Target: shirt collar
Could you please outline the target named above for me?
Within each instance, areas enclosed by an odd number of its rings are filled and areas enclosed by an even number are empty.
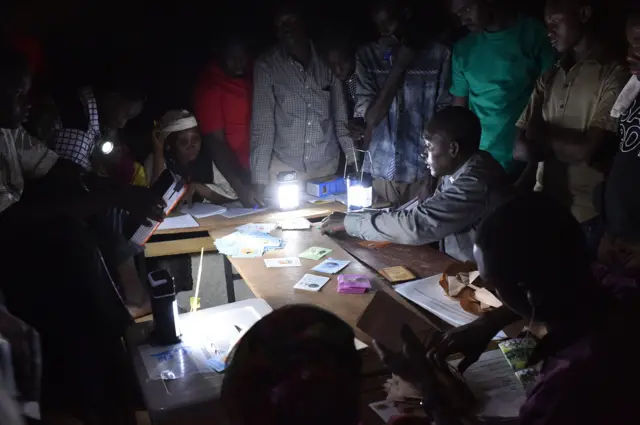
[[[448,177],[450,183],[454,183],[457,178],[465,172],[468,166],[468,163],[478,154],[474,154],[468,159],[463,164],[456,172],[449,176]]]
[[[594,63],[600,66],[605,65],[611,58],[611,56],[604,45],[598,43],[586,56],[586,57],[579,62],[570,67],[568,65],[569,57],[568,53],[563,54],[556,62],[555,66],[566,71],[577,65],[581,65],[587,63]]]
[[[290,63],[297,66],[302,65],[298,62],[288,53],[286,48],[283,43],[280,43],[279,48],[281,54],[284,59]],[[317,58],[317,53],[313,41],[309,40],[311,51],[311,56],[309,64],[309,68],[316,62]]]

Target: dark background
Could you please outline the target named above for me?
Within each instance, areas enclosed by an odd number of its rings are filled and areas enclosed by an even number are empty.
[[[47,57],[49,77],[56,87],[64,89],[78,87],[112,74],[114,69],[129,68],[149,95],[143,114],[129,125],[133,129],[148,129],[155,118],[168,109],[190,108],[193,86],[204,65],[212,59],[213,46],[230,30],[247,34],[254,40],[255,51],[259,52],[275,42],[272,17],[275,0],[227,0],[223,1],[171,0],[152,2],[140,0],[4,0],[0,9],[0,24],[4,33],[39,34]],[[338,28],[345,28],[353,34],[357,42],[362,43],[375,38],[375,32],[370,22],[367,8],[371,1],[361,0],[328,0],[322,1],[302,0],[310,33],[315,38]],[[627,0],[607,0],[599,14],[605,34],[617,45],[623,47],[622,39],[625,5]],[[415,0],[415,18],[426,31],[453,24],[456,20],[452,17],[448,20],[435,10],[446,10],[447,0]],[[544,0],[504,0],[516,6],[524,13],[542,18]]]

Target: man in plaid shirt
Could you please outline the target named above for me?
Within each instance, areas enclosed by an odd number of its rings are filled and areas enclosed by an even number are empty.
[[[338,167],[340,147],[348,157],[352,157],[353,144],[346,126],[347,120],[346,105],[343,86],[320,58],[307,35],[299,13],[293,8],[279,10],[274,19],[280,42],[273,48],[256,61],[254,73],[254,93],[252,113],[250,152],[250,165],[253,184],[266,185],[281,171],[296,170],[300,179],[323,177],[335,174]]]
[[[374,189],[377,195],[396,205],[401,205],[417,196],[423,197],[431,193],[431,180],[428,168],[420,156],[423,149],[422,133],[425,126],[437,110],[449,103],[450,65],[451,51],[446,45],[431,41],[422,46],[407,47],[410,32],[409,19],[411,11],[396,0],[383,0],[376,3],[371,10],[373,20],[380,34],[380,39],[360,48],[356,57],[356,99],[355,116],[364,118],[367,125],[363,146],[371,153],[371,162],[365,161],[365,170],[370,171],[374,179]]]

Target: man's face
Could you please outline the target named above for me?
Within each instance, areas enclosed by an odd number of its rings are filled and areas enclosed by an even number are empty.
[[[31,78],[27,72],[21,75],[7,76],[7,82],[1,85],[0,90],[0,127],[11,129],[18,128],[21,124],[27,120],[30,107],[28,96],[31,86]]]
[[[626,27],[626,35],[628,46],[627,59],[631,73],[637,77],[640,75],[640,14],[636,14],[633,16],[629,17]]]
[[[289,46],[295,45],[306,39],[306,34],[304,26],[300,18],[300,16],[294,13],[285,13],[278,16],[274,21],[277,31],[277,36],[279,40]]]
[[[465,26],[470,32],[480,32],[484,30],[488,23],[488,6],[481,0],[451,0],[451,10],[460,20],[463,26]]]
[[[138,116],[142,110],[144,104],[142,100],[136,101],[125,99],[120,94],[110,94],[105,97],[105,104],[103,110],[103,117],[101,120],[101,124],[109,129],[121,129],[125,127],[128,121]]]
[[[240,43],[234,43],[229,45],[225,56],[225,73],[229,76],[238,78],[242,77],[246,74],[248,62],[248,53],[246,47]]]
[[[351,56],[343,49],[334,49],[328,52],[327,61],[331,70],[340,81],[345,81],[351,77],[355,69],[355,58]]]
[[[391,11],[385,8],[380,8],[379,10],[373,11],[372,15],[372,19],[380,36],[383,37],[390,37],[396,35],[397,32],[400,26],[400,21],[399,16]]]
[[[548,31],[548,36],[552,45],[558,52],[562,53],[568,51],[578,44],[582,37],[584,24],[589,18],[591,9],[583,7],[579,7],[570,0],[550,0],[545,9],[545,21]]]
[[[425,149],[422,156],[426,159],[426,163],[430,169],[431,176],[437,178],[453,173],[454,162],[457,152],[457,143],[451,143],[448,136],[440,132],[427,129],[424,135]]]

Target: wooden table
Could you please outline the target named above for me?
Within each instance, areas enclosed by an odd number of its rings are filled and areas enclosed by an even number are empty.
[[[324,218],[334,212],[345,212],[346,208],[343,204],[335,202],[328,203],[304,204],[300,209],[289,211],[270,210],[245,216],[227,219],[221,216],[213,216],[200,219],[196,219],[200,227],[161,230],[157,231],[153,236],[175,235],[181,237],[177,240],[151,241],[145,245],[145,257],[152,257],[191,253],[199,253],[202,247],[207,251],[216,251],[212,241],[219,237],[231,233],[235,228],[250,222],[275,222],[293,218],[305,218],[311,220]],[[202,235],[203,231],[212,236]],[[194,234],[193,238],[188,236]]]

